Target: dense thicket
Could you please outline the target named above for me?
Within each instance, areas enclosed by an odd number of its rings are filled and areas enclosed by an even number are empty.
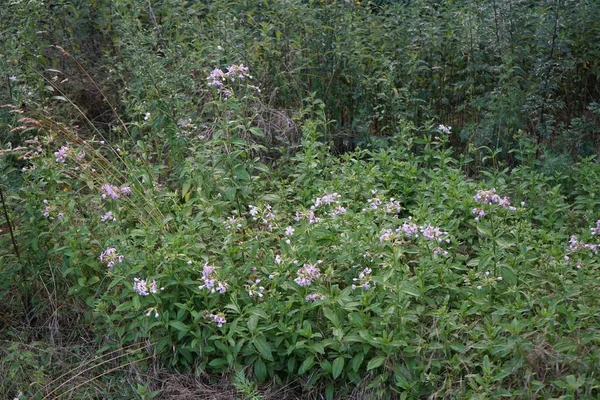
[[[196,119],[205,113],[206,94],[202,92],[203,80],[213,68],[241,62],[251,68],[262,91],[261,122],[279,131],[282,115],[292,116],[311,92],[324,101],[328,119],[335,121],[332,137],[339,152],[393,134],[400,120],[409,120],[418,125],[431,120],[455,127],[454,145],[459,151],[471,144],[503,149],[505,158],[511,159],[506,152],[518,139],[519,131],[548,146],[543,150],[550,164],[597,152],[598,109],[596,103],[600,95],[600,4],[592,1],[401,1],[397,2],[265,1],[77,1],[57,0],[53,1],[14,1],[2,10],[4,88],[5,102],[23,101],[48,102],[48,93],[36,90],[33,100],[15,91],[9,77],[13,75],[37,88],[44,86],[42,76],[46,68],[58,69],[70,79],[63,89],[96,123],[110,123],[114,118],[98,92],[75,65],[50,46],[59,45],[74,55],[127,116],[138,114],[142,101],[147,112],[156,109],[175,121],[183,117]]]

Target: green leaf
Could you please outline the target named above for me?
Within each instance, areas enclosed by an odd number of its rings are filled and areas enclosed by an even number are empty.
[[[270,361],[274,361],[272,354],[271,349],[269,345],[264,337],[258,337],[254,339],[253,343],[255,347],[264,358]]]
[[[485,355],[482,362],[482,368],[485,375],[491,375],[491,366],[490,361],[488,355]]]
[[[254,364],[254,373],[256,380],[260,383],[264,382],[267,376],[267,368],[263,360],[259,357],[255,363]]]
[[[367,371],[380,367],[385,361],[387,357],[385,356],[378,356],[372,359],[371,359],[367,365]]]
[[[311,368],[314,364],[314,356],[311,355],[307,357],[301,365],[298,371],[299,376],[300,375],[303,374]]]
[[[250,176],[245,168],[243,164],[239,164],[234,167],[233,173],[234,175],[237,179],[246,181],[250,180]]]
[[[263,309],[259,308],[254,308],[250,310],[249,309],[249,313],[253,315],[255,315],[267,320],[269,319],[268,315]]]
[[[329,308],[323,308],[323,312],[325,316],[333,325],[333,326],[338,327],[339,325],[339,320],[335,312]]]
[[[400,290],[405,293],[411,295],[411,296],[420,297],[420,293],[418,289],[411,283],[404,281],[401,286]]]
[[[511,285],[515,285],[518,283],[518,279],[517,275],[511,267],[507,266],[503,266],[500,270],[503,280],[507,282],[507,283]]]
[[[351,362],[351,367],[353,371],[358,372],[361,365],[364,359],[364,354],[361,352],[354,356]]]
[[[485,237],[492,237],[492,233],[489,227],[483,224],[479,223],[478,225],[477,223],[477,229],[480,234]]]
[[[260,137],[264,137],[265,135],[261,128],[255,127],[251,127],[250,130],[250,132],[256,136]]]
[[[188,193],[191,186],[191,182],[187,181],[189,182],[185,182],[182,188],[182,198],[186,196],[187,192]]]
[[[501,248],[506,249],[510,248],[510,247],[514,246],[515,243],[511,241],[501,237],[497,238],[496,237],[496,242]]]
[[[335,387],[334,385],[330,383],[326,388],[325,395],[326,400],[333,400],[334,398],[335,391]]]
[[[345,359],[341,356],[337,357],[332,364],[332,375],[335,380],[339,377],[343,370]]]
[[[189,331],[189,327],[185,324],[183,322],[176,320],[174,320],[169,322],[169,325],[177,330],[182,332],[186,332]]]
[[[259,318],[259,316],[257,315],[251,315],[248,320],[247,322],[247,326],[250,331],[253,332],[256,330],[258,324]]]

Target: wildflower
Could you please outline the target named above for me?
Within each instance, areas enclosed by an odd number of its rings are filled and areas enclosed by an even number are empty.
[[[441,125],[438,125],[437,129],[448,135],[451,133],[451,127],[440,124]]]
[[[147,120],[151,119],[151,114],[150,112],[146,112],[144,118],[145,121],[149,121]]]
[[[592,235],[596,235],[600,234],[600,220],[597,220],[596,222],[596,226],[595,228],[591,228],[591,233]]]
[[[9,80],[14,82],[15,80],[16,82],[17,78],[15,75],[13,75],[9,77]]]
[[[476,215],[475,219],[473,219],[477,222],[478,222],[480,218],[484,217],[486,214],[484,210],[479,208],[475,208],[472,210],[472,214]]]
[[[214,314],[210,313],[208,317],[210,319],[220,328],[227,322],[223,313]]]
[[[419,235],[419,227],[410,220],[413,218],[409,218],[409,221],[406,222],[395,231],[398,233],[402,233],[407,237],[413,237],[417,238]]]
[[[236,231],[237,229],[242,227],[241,220],[237,218],[234,216],[229,216],[226,221],[223,222],[224,226],[226,230],[232,230]]]
[[[116,221],[116,219],[111,211],[109,211],[106,213],[100,218],[101,222],[112,221]]]
[[[337,217],[335,216],[346,214],[346,210],[345,207],[341,206],[340,206],[333,210],[334,211],[330,214],[334,217]]]
[[[325,296],[319,293],[314,293],[307,295],[305,298],[306,302],[315,302],[319,300],[324,300],[325,298]]]
[[[79,161],[83,161],[84,157],[85,159],[86,153],[83,151],[77,155],[76,158]]]
[[[478,290],[482,290],[482,286],[477,286],[476,289]]]
[[[433,252],[434,255],[438,255],[443,254],[441,255],[447,256],[449,254],[448,251],[445,250],[439,247],[438,247],[434,249]]]
[[[444,232],[439,229],[438,227],[434,227],[430,225],[429,224],[426,228],[421,227],[421,232],[426,239],[433,241],[441,242],[445,240],[447,242],[449,242],[449,239],[445,239],[442,237],[448,234],[448,232]]]
[[[386,205],[386,211],[387,213],[396,212],[400,212],[402,208],[401,209],[400,201],[393,198],[391,198],[389,202]]]
[[[314,210],[312,209],[310,209],[308,215],[308,220],[309,224],[313,224],[317,223],[321,221],[321,218],[315,216]]]
[[[369,290],[372,287],[371,282],[371,276],[372,272],[371,268],[366,267],[368,268],[365,268],[359,273],[358,278],[353,278],[353,281],[357,282],[360,284],[358,286],[353,284],[352,287],[354,289],[361,287],[365,290]]]
[[[56,162],[64,163],[68,157],[69,147],[65,146],[62,146],[58,151],[54,152],[54,156],[56,157]]]
[[[282,264],[283,261],[280,255],[278,253],[275,257],[274,262],[279,265]]]
[[[45,205],[44,210],[45,211],[41,214],[45,217],[48,218],[50,215],[51,208],[48,202],[48,200],[43,200],[43,204]]]
[[[154,317],[157,318],[158,318],[159,314],[157,308],[155,307],[153,307],[148,309],[145,315],[146,317],[150,317],[152,313],[153,311],[154,313]]]
[[[288,236],[292,236],[294,234],[295,230],[293,227],[289,226],[286,228],[285,235]]]
[[[119,191],[120,193],[120,190],[107,183],[107,184],[102,185],[101,189],[103,193],[102,195],[102,199],[106,199],[108,197],[107,196],[112,198],[113,199],[118,199],[120,196]]]
[[[386,229],[382,235],[380,237],[380,243],[384,243],[382,242],[389,240],[392,236],[393,238],[394,234],[391,229]]]
[[[199,290],[208,289],[212,293],[218,292],[222,294],[226,292],[228,287],[227,283],[219,281],[215,277],[216,267],[210,266],[207,262],[203,267],[202,278],[203,284],[198,286]]]
[[[258,215],[258,211],[257,207],[253,206],[254,205],[249,205],[249,209],[250,209],[249,213],[252,217],[256,217],[257,213]],[[256,218],[253,218],[253,220],[256,220]]]
[[[57,217],[58,219],[62,219],[64,218],[64,214],[62,213],[58,213]]]
[[[323,205],[328,205],[336,203],[339,203],[339,199],[342,197],[337,193],[334,193],[323,196],[322,198],[316,198],[314,208],[317,208]]]
[[[148,296],[149,294],[146,281],[141,279],[135,278],[134,279],[134,283],[133,290],[141,296]]]
[[[188,260],[187,263],[187,265],[192,265],[192,261],[190,260]]]
[[[475,196],[474,195],[474,200],[480,203],[487,204],[496,204],[504,208],[507,208],[513,211],[517,209],[515,207],[511,206],[509,198],[505,196],[501,198],[496,192],[497,189],[493,188],[489,190],[478,190]]]
[[[314,265],[310,263],[303,264],[305,265],[297,271],[297,277],[294,281],[300,286],[307,286],[311,285],[312,281],[319,278],[321,274],[320,269],[316,266],[322,263],[322,260],[318,260]]]
[[[128,196],[132,194],[132,191],[130,187],[128,186],[124,186],[119,189],[121,194],[125,196]]]
[[[364,209],[363,210],[363,211],[367,211],[369,208],[375,210],[382,204],[382,201],[378,198],[370,198],[372,199],[368,199],[369,207]]]
[[[115,248],[108,248],[102,252],[99,258],[101,262],[106,264],[108,268],[112,268],[114,267],[116,263],[120,263],[124,260],[124,256],[117,254],[117,252]]]
[[[245,287],[250,297],[257,297],[261,298],[263,297],[263,293],[265,289],[263,286],[258,286],[261,281],[261,279],[257,279],[252,283],[251,287],[250,285],[245,285]]]
[[[504,279],[502,278],[504,277],[500,276],[496,278],[497,280],[498,281],[502,281]]]

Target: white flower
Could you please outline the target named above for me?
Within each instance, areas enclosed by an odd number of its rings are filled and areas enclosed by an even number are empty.
[[[289,226],[286,228],[285,235],[288,236],[292,236],[294,234],[295,230],[293,227]]]
[[[451,127],[440,124],[438,127],[439,130],[446,134],[450,134],[451,132]]]

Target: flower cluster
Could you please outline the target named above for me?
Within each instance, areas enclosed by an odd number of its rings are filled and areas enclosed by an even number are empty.
[[[481,284],[477,286],[476,287],[477,290],[481,290],[486,286],[492,286],[499,282],[503,281],[503,277],[502,276],[494,277],[490,275],[492,274],[488,271],[486,271],[483,275]],[[478,273],[479,277],[481,276]]]
[[[248,293],[250,297],[256,297],[261,298],[263,297],[263,293],[265,289],[263,286],[259,286],[261,279],[256,278],[251,284],[252,285],[245,285],[245,288]]]
[[[418,238],[419,234],[419,226],[418,226],[413,222],[412,221],[412,217],[409,217],[408,221],[404,222],[396,231],[398,233],[402,233],[405,237],[409,238],[413,237]]]
[[[320,300],[324,300],[326,298],[323,294],[317,293],[311,293],[305,297],[305,301],[308,302],[315,302]]]
[[[116,218],[111,211],[107,211],[103,216],[101,216],[100,220],[101,222],[112,221],[116,221]]]
[[[229,231],[229,230],[236,231],[243,226],[241,222],[242,222],[241,218],[237,218],[234,216],[229,216],[223,223],[225,229]]]
[[[54,152],[54,156],[56,157],[56,162],[65,163],[66,159],[68,158],[69,148],[68,146],[62,146],[58,151]]]
[[[164,288],[159,289],[157,284],[154,279],[149,285],[145,279],[134,278],[134,282],[133,289],[138,295],[143,296],[148,296],[150,293],[155,294],[160,290],[163,290]]]
[[[375,198],[368,199],[368,203],[369,203],[368,207],[363,209],[362,212],[366,211],[370,209],[375,210],[379,209],[378,208],[382,203],[382,202],[379,198],[375,197]]]
[[[353,284],[351,289],[355,289],[361,287],[365,290],[369,290],[372,286],[371,277],[372,272],[371,268],[366,267],[368,268],[365,268],[359,273],[358,278],[353,278],[353,281],[358,283],[357,285]]]
[[[150,317],[152,313],[154,313],[154,317],[157,318],[158,318],[159,314],[157,309],[156,307],[152,307],[148,309],[145,315],[146,317]]]
[[[227,322],[223,313],[213,314],[212,313],[208,315],[208,319],[212,320],[219,328],[223,326]]]
[[[598,245],[585,243],[581,241],[575,236],[571,236],[567,250],[567,254],[564,258],[569,261],[570,255],[583,249],[590,250],[596,255],[598,255],[599,247]]]
[[[598,220],[596,221],[596,225],[595,227],[590,229],[592,235],[599,235],[600,233],[600,220]]]
[[[446,256],[449,254],[448,251],[440,247],[438,247],[434,249],[433,252],[434,255],[441,255],[439,254]]]
[[[322,218],[317,216],[315,212],[317,209],[322,207],[340,203],[341,195],[334,193],[324,195],[323,197],[319,197],[314,200],[314,205],[310,207],[310,209],[305,212],[296,212],[295,220],[300,222],[303,218],[307,220],[309,224],[315,224],[321,222]],[[346,208],[342,206],[339,206],[329,213],[330,216],[335,217],[341,215],[346,214]]]
[[[103,251],[99,257],[100,261],[105,264],[106,264],[108,268],[112,268],[117,264],[115,263],[120,263],[124,261],[124,256],[118,254],[115,248],[107,248],[107,249]]]
[[[324,196],[320,198],[316,198],[314,203],[315,203],[313,207],[311,208],[315,209],[323,205],[325,205],[338,204],[341,197],[342,196],[337,193],[333,193]]]
[[[450,240],[446,237],[448,232],[441,231],[438,227],[433,226],[429,225],[425,227],[420,227],[421,232],[424,238],[431,241],[435,241],[439,243],[444,241],[449,244]]]
[[[473,199],[477,202],[486,205],[497,205],[503,208],[506,208],[514,212],[517,209],[511,205],[510,200],[507,196],[501,197],[496,193],[496,189],[493,188],[489,190],[478,190]],[[484,209],[477,207],[472,209],[472,214],[475,216],[474,220],[477,222],[487,214]],[[521,202],[521,206],[524,206],[525,202]]]
[[[260,220],[262,224],[266,226],[268,230],[272,230],[273,226],[272,220],[276,219],[271,206],[267,204],[263,210],[253,205],[249,205],[249,213],[253,221],[258,221]]]
[[[322,220],[321,218],[316,216],[314,210],[314,206],[305,213],[296,212],[296,214],[294,220],[296,221],[300,221],[304,218],[307,219],[309,224],[314,224],[319,222]]]
[[[199,290],[208,289],[212,293],[218,292],[222,294],[226,292],[228,286],[227,283],[219,281],[216,277],[216,267],[210,266],[207,262],[203,267],[202,278],[203,284],[198,286]]]
[[[101,189],[102,191],[102,199],[109,197],[116,200],[122,196],[128,196],[132,194],[132,189],[128,186],[124,186],[120,188],[111,185],[107,183],[107,184],[102,185]]]
[[[302,268],[297,271],[297,277],[293,280],[300,286],[308,286],[312,284],[312,281],[319,278],[321,274],[320,268],[316,267],[324,261],[319,260],[314,264],[308,263],[304,264]]]
[[[410,217],[409,220],[405,222],[394,231],[390,229],[386,229],[380,237],[380,242],[388,241],[398,236],[403,236],[406,238],[417,238],[421,236],[425,239],[439,243],[444,242],[448,243],[451,241],[447,238],[448,232],[443,231],[438,227],[430,225],[424,226],[426,225],[419,226],[414,223]]]
[[[48,218],[51,216],[51,212],[55,211],[55,207],[51,206],[48,201],[47,199],[43,200],[44,208],[44,210],[42,214],[44,217]],[[57,216],[58,219],[62,219],[64,216],[64,214],[62,213],[58,213]]]
[[[225,98],[229,97],[232,93],[230,89],[226,87],[225,83],[229,80],[234,83],[236,79],[243,81],[245,78],[252,79],[252,77],[249,73],[249,69],[241,64],[232,64],[227,68],[227,72],[223,72],[221,69],[217,68],[214,69],[207,78],[208,82],[208,86],[212,86],[216,88],[218,92],[224,94]]]
[[[451,129],[453,129],[449,126],[446,126],[442,124],[441,124],[436,128],[445,134],[449,135],[451,133]]]
[[[497,194],[495,188],[488,190],[478,190],[474,198],[475,201],[484,204],[496,204],[502,207],[507,208],[513,211],[517,208],[511,206],[510,200],[507,196],[501,197]]]
[[[473,213],[476,217],[474,218],[475,222],[478,222],[480,218],[484,217],[486,214],[484,210],[480,208],[475,208],[473,209],[472,210],[472,215]]]

